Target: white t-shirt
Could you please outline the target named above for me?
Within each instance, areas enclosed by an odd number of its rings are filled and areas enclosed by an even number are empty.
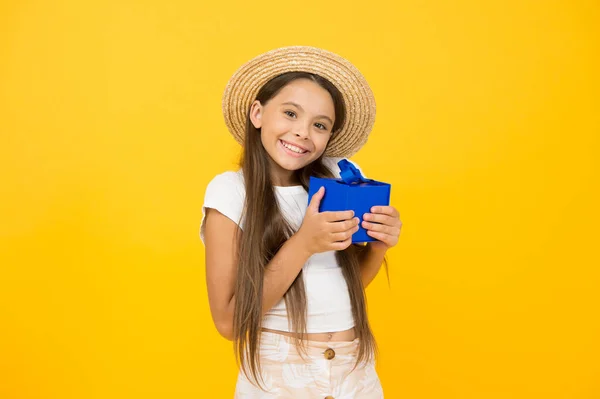
[[[335,250],[312,255],[303,267],[303,273],[307,302],[307,333],[341,331],[352,328],[354,324],[350,299],[347,285],[335,256]],[[230,171],[222,173],[214,177],[207,186],[203,208],[203,215],[200,228],[200,237],[204,243],[204,222],[207,208],[214,208],[244,229],[244,220],[240,220],[245,198],[244,178],[241,169],[236,172]],[[276,197],[283,215],[295,231],[301,226],[308,204],[308,194],[302,186],[275,186]],[[262,327],[290,332],[285,302],[283,297],[263,316]],[[324,157],[322,162],[333,172],[335,177],[340,177],[337,162],[344,158]],[[358,165],[352,163],[359,169]]]

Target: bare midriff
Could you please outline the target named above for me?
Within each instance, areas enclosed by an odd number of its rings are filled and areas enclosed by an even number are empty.
[[[321,333],[307,333],[303,338],[307,340],[327,342],[330,341],[353,341],[356,337],[354,326],[353,328],[347,330],[341,331],[336,331]],[[266,331],[280,334],[293,337],[295,336],[300,337],[300,334],[296,333],[278,330],[268,329],[263,327],[261,331]]]

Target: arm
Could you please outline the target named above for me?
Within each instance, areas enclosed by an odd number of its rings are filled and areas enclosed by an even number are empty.
[[[238,246],[235,238],[238,225],[215,209],[208,208],[207,212],[205,233],[207,286],[211,313],[214,323],[219,333],[228,340],[233,340],[233,321],[235,302],[234,288],[237,270],[237,257],[236,253]],[[285,243],[267,265],[263,281],[262,316],[278,302],[289,288],[310,256],[304,245],[298,241],[298,237],[294,235]]]
[[[299,231],[287,240],[266,266],[263,281],[262,316],[284,296],[304,265],[312,254],[333,250],[342,250],[351,245],[352,234],[358,231],[358,220],[352,211],[318,213],[319,205],[324,195],[325,189],[321,187],[311,200]],[[235,306],[235,281],[237,274],[237,253],[236,229],[240,228],[230,219],[214,209],[208,207],[204,236],[206,251],[207,284],[211,313],[216,327],[220,334],[229,340],[233,340],[233,322]]]
[[[369,284],[377,275],[383,263],[387,249],[382,246],[376,246],[369,242],[365,251],[361,255],[359,261],[360,273],[363,286],[365,289]]]
[[[394,247],[398,242],[402,226],[399,213],[393,206],[376,206],[371,209],[371,213],[364,213],[362,225],[367,231],[368,235],[379,241],[369,242],[366,249],[362,254],[359,260],[361,277],[363,284],[365,288],[376,276],[384,260],[385,255],[388,249]]]

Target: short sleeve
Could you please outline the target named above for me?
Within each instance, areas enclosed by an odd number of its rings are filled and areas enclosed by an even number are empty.
[[[338,165],[338,162],[343,159],[347,160],[349,162],[357,168],[366,179],[366,177],[363,171],[357,163],[350,160],[351,159],[340,157],[324,157],[323,160],[324,165],[328,167],[334,174],[335,178],[340,178],[340,169]]]
[[[204,237],[205,223],[207,208],[214,208],[237,224],[241,228],[243,228],[243,222],[241,218],[245,197],[245,191],[243,178],[239,172],[225,172],[214,177],[208,184],[205,192],[204,203],[202,209],[203,214],[200,226],[200,238],[204,244]]]

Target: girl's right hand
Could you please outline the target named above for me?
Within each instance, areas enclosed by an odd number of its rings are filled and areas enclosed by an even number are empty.
[[[296,234],[310,255],[323,252],[335,250],[343,250],[350,246],[352,242],[352,235],[359,230],[359,218],[353,216],[355,211],[319,212],[319,206],[325,192],[325,188],[321,187],[313,196],[308,207],[301,226]]]

